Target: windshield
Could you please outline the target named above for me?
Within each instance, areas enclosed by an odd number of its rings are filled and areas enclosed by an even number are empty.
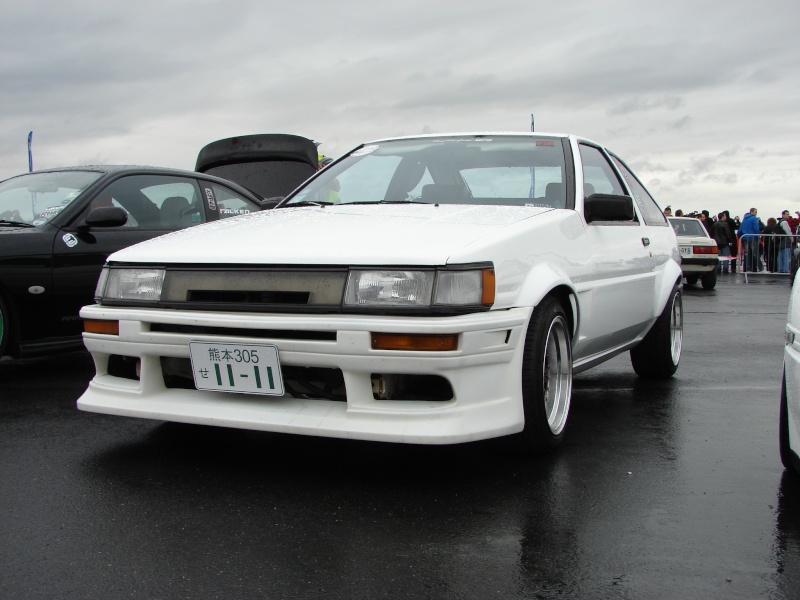
[[[674,230],[677,236],[698,236],[707,237],[707,234],[706,230],[699,220],[695,219],[669,219],[670,223]]]
[[[283,205],[288,206],[304,203],[334,204],[408,202],[447,204],[475,204],[566,207],[565,162],[561,139],[529,136],[450,136],[438,138],[422,138],[381,142],[361,147],[328,168]]]
[[[75,200],[83,190],[100,177],[103,173],[84,171],[59,171],[24,175],[12,178],[0,183],[0,223],[7,222],[36,226],[44,225]]]

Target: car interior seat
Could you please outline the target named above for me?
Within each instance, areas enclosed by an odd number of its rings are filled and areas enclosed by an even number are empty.
[[[421,200],[427,202],[435,203],[436,202],[454,202],[468,197],[466,189],[462,185],[442,184],[427,184],[422,187],[421,194]]]
[[[167,197],[162,204],[161,208],[160,217],[162,227],[169,229],[178,229],[186,227],[192,224],[188,201],[185,197]]]
[[[545,203],[555,208],[564,208],[565,204],[565,200],[563,196],[563,187],[561,183],[552,182],[547,184],[545,191]]]

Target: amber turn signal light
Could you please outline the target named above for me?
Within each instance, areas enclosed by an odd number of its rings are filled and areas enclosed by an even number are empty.
[[[119,321],[93,320],[84,320],[84,332],[88,333],[92,333],[112,335],[119,335]]]
[[[458,346],[458,334],[419,334],[415,335],[397,334],[372,333],[372,349],[379,350],[400,350],[423,351],[450,351],[457,350]]]

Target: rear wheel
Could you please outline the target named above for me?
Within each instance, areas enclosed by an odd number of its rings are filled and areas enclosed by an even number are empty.
[[[692,285],[696,284],[698,280],[698,276],[696,275],[687,275],[686,278],[686,282],[688,285]]]
[[[716,269],[715,269],[704,274],[702,278],[702,285],[703,289],[707,290],[711,290],[715,287],[717,280],[717,273]]]
[[[535,310],[528,327],[525,342],[521,377],[525,423],[523,431],[515,437],[520,448],[529,453],[539,454],[557,447],[562,441],[569,414],[571,400],[572,370],[571,338],[569,325],[565,311],[557,299],[552,297],[544,299]]]
[[[630,351],[631,361],[635,372],[641,377],[653,379],[667,378],[673,375],[677,369],[681,357],[683,324],[682,313],[682,296],[680,288],[676,286],[662,313],[644,339]]]

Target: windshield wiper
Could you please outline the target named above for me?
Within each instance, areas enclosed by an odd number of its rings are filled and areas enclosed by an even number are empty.
[[[364,201],[343,203],[341,204],[345,205],[357,205],[380,204],[431,204],[430,202],[426,202],[417,200],[403,200],[395,201],[381,200],[379,201]]]
[[[331,205],[334,203],[330,202],[306,201],[301,201],[294,203],[290,203],[277,206],[275,208],[303,207],[312,206],[321,207]]]
[[[17,221],[11,220],[0,219],[0,225],[16,226],[21,227],[35,227],[34,225],[24,222]]]

